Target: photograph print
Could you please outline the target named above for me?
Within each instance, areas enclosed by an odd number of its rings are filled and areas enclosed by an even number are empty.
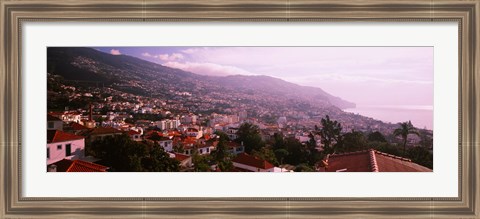
[[[46,172],[363,172],[433,172],[433,47],[174,47],[170,46],[150,47],[47,47],[47,113]]]

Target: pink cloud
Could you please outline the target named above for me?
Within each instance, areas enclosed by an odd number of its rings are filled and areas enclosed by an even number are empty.
[[[147,52],[140,54],[144,57],[159,59],[159,60],[168,62],[180,60],[185,58],[184,57],[183,55],[179,53],[167,54],[163,54],[153,55]]]
[[[141,55],[145,57],[153,57],[150,53],[146,52],[141,54]]]
[[[182,54],[178,53],[175,53],[171,54],[160,54],[157,56],[160,60],[165,61],[174,61],[183,59],[185,57]]]
[[[120,55],[123,54],[119,51],[121,50],[111,49],[110,52],[111,55]]]
[[[218,76],[234,75],[241,74],[246,75],[244,74],[251,75],[252,75],[252,73],[246,70],[237,67],[231,66],[222,65],[211,63],[203,63],[187,62],[183,63],[175,62],[169,62],[162,64],[164,65],[172,68],[176,68],[180,69],[194,73],[203,75]]]

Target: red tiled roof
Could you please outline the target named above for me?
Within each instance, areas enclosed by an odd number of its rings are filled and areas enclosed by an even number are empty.
[[[341,154],[336,154],[329,156],[328,161],[327,160],[328,165],[326,171],[329,172],[334,172],[338,170],[343,170],[343,169],[347,172],[431,172],[432,170],[412,162],[411,160],[406,158],[400,157],[370,149],[370,150],[359,151]]]
[[[86,137],[76,135],[57,130],[47,130],[47,143],[53,143],[60,142],[71,141],[76,140],[83,139]]]
[[[242,153],[240,154],[232,160],[234,162],[250,166],[262,169],[270,169],[274,167],[274,165],[262,159],[258,158],[254,156],[249,155],[246,153]]]
[[[175,157],[175,159],[181,162],[189,158],[190,158],[190,156],[182,154],[176,153],[174,153]]]
[[[108,167],[101,165],[89,162],[78,160],[70,160],[64,159],[53,164],[57,166],[57,172],[105,172],[109,168]]]
[[[141,134],[141,133],[134,130],[129,130],[128,133],[128,135],[136,135]]]
[[[82,125],[75,122],[73,122],[69,125],[73,128],[72,129],[77,131],[80,130],[87,130],[88,128]]]

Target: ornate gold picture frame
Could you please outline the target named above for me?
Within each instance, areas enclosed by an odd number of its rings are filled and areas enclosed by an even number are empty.
[[[479,201],[479,139],[480,111],[478,106],[480,102],[479,79],[479,24],[480,0],[435,0],[403,1],[399,0],[385,1],[370,0],[360,1],[353,0],[335,1],[277,1],[273,0],[251,1],[151,1],[111,0],[99,1],[82,0],[76,1],[63,1],[43,0],[33,1],[0,0],[0,108],[0,176],[2,187],[0,191],[0,214],[2,218],[176,218],[329,218],[359,218],[393,217],[400,218],[480,218]],[[459,64],[458,68],[459,82],[459,189],[459,197],[433,198],[429,197],[411,198],[384,197],[378,198],[324,198],[272,198],[266,197],[244,198],[146,198],[142,197],[130,198],[113,197],[109,198],[34,198],[22,196],[21,156],[22,151],[21,114],[22,102],[21,59],[22,43],[21,39],[22,23],[27,22],[43,21],[126,22],[175,22],[179,21],[194,22],[257,22],[261,21],[284,22],[354,22],[362,21],[377,22],[438,22],[447,21],[459,23]]]

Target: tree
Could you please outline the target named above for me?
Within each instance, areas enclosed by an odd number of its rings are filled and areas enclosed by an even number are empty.
[[[327,114],[326,117],[321,119],[321,123],[322,127],[319,131],[319,133],[321,137],[321,141],[323,145],[324,152],[327,153],[331,153],[335,152],[334,145],[340,141],[342,128],[340,123],[338,121],[334,120],[330,120],[329,116]]]
[[[257,151],[255,150],[252,151],[252,155],[267,161],[276,166],[280,165],[279,164],[279,163],[273,150],[267,147],[263,147]]]
[[[233,169],[233,164],[231,160],[231,156],[228,150],[227,145],[228,136],[225,133],[221,132],[216,133],[219,137],[219,141],[215,150],[213,151],[212,151],[211,155],[213,159],[217,164],[219,169],[222,171],[229,171]]]
[[[380,132],[376,131],[374,132],[373,132],[369,134],[368,135],[368,141],[371,142],[375,142],[373,141],[380,142],[387,142],[387,141],[384,136]]]
[[[308,163],[308,157],[309,153],[308,150],[305,145],[301,144],[297,139],[293,138],[289,138],[285,139],[285,149],[288,151],[288,155],[285,157],[284,162],[293,165],[297,165],[301,163]]]
[[[138,142],[131,140],[127,134],[122,135],[108,136],[95,141],[89,145],[88,150],[89,154],[100,159],[101,159],[101,164],[110,167],[110,171],[119,172],[142,172],[146,171],[151,172],[170,172],[179,170],[179,162],[170,158],[169,154],[164,151],[162,147],[157,144],[150,144],[142,142]]]
[[[404,157],[406,154],[406,149],[407,139],[409,134],[414,134],[418,136],[419,134],[415,127],[414,128],[411,122],[411,121],[406,122],[400,123],[400,127],[394,130],[393,134],[395,137],[400,136],[402,137],[403,141],[403,151]]]
[[[290,154],[289,153],[286,149],[278,149],[274,151],[275,157],[276,155],[277,160],[280,160],[280,165],[282,165],[285,158],[286,157]]]
[[[110,167],[110,171],[123,172],[139,172],[144,171],[142,165],[142,159],[148,155],[147,146],[141,143],[131,140],[129,136],[124,134],[125,135],[108,136],[93,142],[88,149],[89,154],[102,160],[101,162],[102,164]]]
[[[154,144],[150,146],[150,150],[148,156],[143,158],[142,161],[142,165],[145,171],[152,172],[178,172],[179,170],[179,161],[178,161],[174,159],[170,158],[169,154],[164,151],[163,147],[162,147],[156,143],[154,143]]]
[[[237,132],[238,138],[235,140],[239,143],[243,143],[244,147],[245,145],[245,151],[250,154],[252,150],[258,150],[263,147],[264,147],[265,144],[262,139],[260,134],[260,130],[259,127],[250,123],[243,123],[239,128]]]
[[[341,141],[337,147],[337,151],[342,152],[349,152],[356,151],[364,149],[366,149],[367,141],[365,137],[362,132],[361,132],[353,130],[351,132],[344,134]]]
[[[297,172],[315,172],[315,169],[308,165],[304,163],[297,165],[294,171]]]

